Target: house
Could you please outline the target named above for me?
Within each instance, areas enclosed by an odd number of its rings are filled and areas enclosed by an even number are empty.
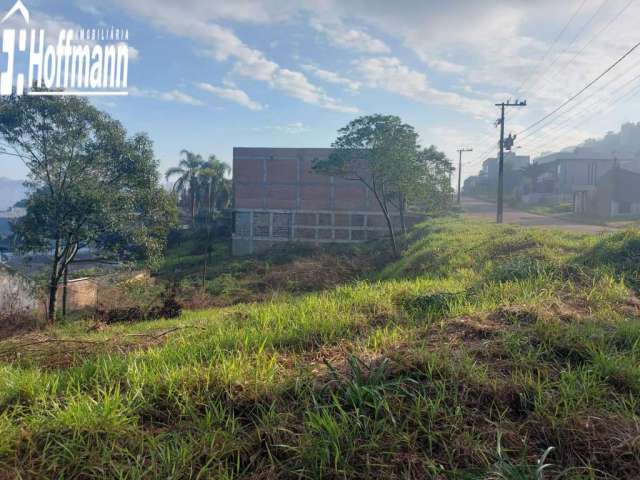
[[[640,215],[640,174],[620,167],[616,166],[599,177],[595,186],[574,191],[574,212],[582,215],[602,218],[632,216]]]
[[[504,168],[516,171],[521,170],[530,164],[530,157],[526,155],[517,155],[513,152],[504,152]],[[484,174],[489,181],[493,181],[497,180],[499,172],[499,163],[498,158],[492,157],[485,160],[482,165],[481,175]]]
[[[312,170],[313,161],[328,158],[333,149],[328,148],[238,148],[233,150],[233,216],[232,251],[234,255],[250,254],[263,251],[278,243],[296,241],[314,244],[361,242],[385,236],[388,231],[384,217],[374,196],[361,182],[316,174]],[[394,224],[399,225],[399,215],[397,211],[391,213]],[[407,217],[407,224],[413,224],[419,220],[416,216]]]
[[[529,190],[522,197],[523,203],[573,203],[576,192],[584,192],[590,190],[594,190],[600,178],[617,166],[633,164],[634,160],[616,158],[610,155],[588,152],[575,151],[577,152],[560,152],[547,155],[534,159],[534,164],[541,166],[539,176]]]

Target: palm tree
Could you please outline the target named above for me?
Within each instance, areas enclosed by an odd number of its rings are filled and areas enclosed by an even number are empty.
[[[185,156],[180,161],[178,166],[168,169],[165,176],[168,181],[171,177],[178,176],[173,186],[173,191],[183,195],[188,194],[190,203],[190,211],[192,222],[194,224],[196,213],[196,206],[198,190],[198,174],[204,162],[201,156],[193,153],[187,150],[182,150],[181,155]]]
[[[198,171],[198,176],[202,186],[201,191],[202,195],[206,192],[206,199],[208,207],[206,226],[207,226],[207,238],[206,249],[207,255],[203,265],[202,282],[203,290],[205,287],[207,271],[207,266],[212,262],[211,228],[211,224],[219,197],[226,191],[226,185],[231,183],[225,176],[230,170],[229,166],[223,162],[217,159],[215,155],[210,155],[209,159],[203,163]]]
[[[206,189],[206,197],[208,208],[208,222],[212,219],[221,196],[228,189],[229,180],[225,178],[225,175],[230,172],[230,167],[225,163],[217,159],[215,155],[211,155],[207,161],[203,163],[198,172],[200,178]],[[227,204],[225,199],[224,204]]]

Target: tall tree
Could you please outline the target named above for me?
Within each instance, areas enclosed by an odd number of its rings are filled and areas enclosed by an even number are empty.
[[[447,157],[433,145],[427,148],[420,149],[416,156],[416,168],[406,195],[410,203],[422,211],[432,214],[439,214],[451,208],[453,190],[450,183],[450,175],[454,169],[452,162]]]
[[[206,222],[210,222],[218,205],[218,201],[221,197],[221,194],[225,192],[227,180],[225,177],[230,171],[230,167],[225,163],[221,161],[214,155],[210,155],[207,161],[203,163],[198,172],[198,175],[202,181],[204,188],[200,189],[206,196],[208,218]]]
[[[225,163],[217,159],[215,155],[210,155],[208,160],[202,164],[198,171],[198,175],[204,185],[200,191],[206,195],[207,209],[207,217],[206,221],[207,235],[207,239],[206,250],[207,256],[203,265],[202,284],[204,290],[207,271],[207,267],[211,262],[212,253],[211,236],[211,225],[217,204],[217,200],[220,194],[224,192],[225,183],[226,181],[225,176],[230,170],[229,166]]]
[[[193,224],[197,213],[197,201],[199,189],[199,174],[204,162],[201,156],[193,153],[185,149],[180,152],[185,157],[181,159],[178,166],[168,169],[165,175],[166,179],[169,180],[177,175],[177,178],[173,186],[173,191],[179,194],[186,194],[189,199],[190,216]]]
[[[122,125],[94,107],[86,99],[74,97],[25,96],[11,95],[0,100],[0,135],[6,146],[24,161],[29,171],[30,196],[27,202],[27,214],[14,225],[22,251],[52,251],[49,279],[48,319],[54,321],[56,309],[56,294],[62,277],[80,249],[87,246],[123,255],[126,249],[135,258],[151,259],[159,255],[164,247],[167,230],[171,227],[175,212],[160,184],[151,141],[142,133],[129,138]]]
[[[412,126],[404,123],[396,116],[388,116],[376,114],[355,119],[338,131],[339,135],[332,146],[335,150],[328,159],[315,162],[313,169],[318,173],[337,176],[360,182],[373,193],[387,224],[390,240],[394,255],[399,255],[392,216],[392,198],[402,198],[403,203],[411,173],[415,167],[415,159],[418,135]]]

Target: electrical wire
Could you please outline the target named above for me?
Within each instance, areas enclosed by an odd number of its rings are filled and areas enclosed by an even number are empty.
[[[521,131],[517,132],[517,136],[533,128],[552,116],[578,97],[612,70],[640,46],[640,42],[638,42],[628,50],[619,58],[595,78],[586,85],[583,88],[566,100],[560,105],[553,110]]]

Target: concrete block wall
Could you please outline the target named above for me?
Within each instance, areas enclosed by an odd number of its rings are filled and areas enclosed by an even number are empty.
[[[332,150],[327,148],[234,148],[233,166],[234,214],[233,253],[239,255],[261,252],[280,242],[295,241],[318,243],[346,243],[367,241],[387,234],[387,228],[384,218],[374,197],[360,182],[315,174],[312,170],[313,161],[327,158]],[[393,222],[399,226],[399,216],[395,213]],[[412,216],[407,223],[414,223],[419,220]]]

